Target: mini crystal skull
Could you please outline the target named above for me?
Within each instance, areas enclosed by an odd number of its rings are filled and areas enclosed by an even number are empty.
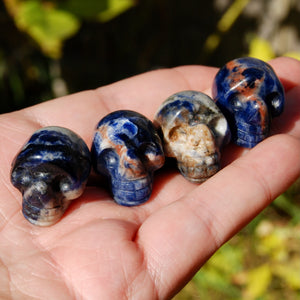
[[[182,91],[171,96],[160,107],[155,116],[154,123],[163,137],[164,150],[167,157],[172,157],[176,158],[178,167],[183,176],[191,182],[201,183],[216,173],[220,167],[220,148],[229,142],[230,138],[230,133],[227,121],[219,109],[210,97],[200,92],[194,91]]]
[[[285,98],[283,87],[271,66],[263,61],[249,57],[235,59],[227,63],[217,74],[214,81],[213,92],[213,96],[216,103],[224,114],[228,121],[230,126],[233,141],[240,146],[251,148],[268,136],[270,129],[270,124],[272,118],[280,115],[283,111]]]
[[[153,172],[161,167],[164,163],[164,156],[161,141],[151,121],[144,116],[136,112],[127,110],[116,111],[106,116],[98,123],[95,134],[92,146],[92,156],[93,166],[96,172],[104,175],[109,178],[112,193],[115,201],[119,204],[126,206],[138,205],[143,203],[148,200],[152,192]]]
[[[34,133],[15,158],[12,165],[11,176],[11,181],[14,186],[19,189],[23,196],[22,211],[25,218],[34,225],[44,226],[48,226],[53,224],[59,220],[72,200],[79,197],[83,193],[91,168],[91,161],[90,152],[86,144],[79,136],[69,129],[55,126],[49,126],[38,130]]]

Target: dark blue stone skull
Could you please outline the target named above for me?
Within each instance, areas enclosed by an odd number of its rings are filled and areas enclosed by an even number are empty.
[[[281,83],[270,65],[260,60],[249,57],[235,59],[227,63],[217,74],[215,78],[213,90],[213,97],[228,121],[230,126],[233,141],[238,145],[245,147],[251,148],[268,136],[270,129],[271,118],[281,115],[284,107],[284,90]]]
[[[112,193],[115,201],[119,204],[126,206],[130,206],[142,204],[149,198],[152,191],[153,176],[153,172],[161,167],[164,163],[164,156],[161,141],[153,126],[152,122],[142,115],[136,112],[126,110],[122,110],[111,113],[105,117],[98,123],[92,146],[92,160],[95,171],[108,177],[110,181]]]
[[[91,161],[90,152],[84,141],[76,134],[68,129],[51,125],[50,127],[45,127],[35,132],[21,150],[13,161],[11,173],[11,181],[14,186],[19,189],[23,196],[22,210],[24,217],[34,225],[45,226],[52,225],[60,219],[68,206],[71,200],[78,198],[83,192],[91,169]]]

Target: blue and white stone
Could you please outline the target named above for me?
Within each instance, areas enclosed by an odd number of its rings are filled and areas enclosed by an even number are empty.
[[[285,99],[283,86],[271,66],[263,61],[250,57],[245,57],[232,60],[220,69],[215,78],[213,89],[213,97],[216,103],[224,114],[230,125],[233,142],[240,146],[249,148],[253,147],[264,139],[269,135],[271,121],[273,117],[279,116],[283,112]]]
[[[151,121],[144,116],[136,112],[127,110],[119,110],[111,113],[104,117],[97,125],[92,147],[92,156],[93,166],[96,172],[104,175],[109,179],[114,200],[119,204],[126,206],[132,206],[141,204],[148,200],[152,192],[153,176],[153,172],[163,166],[164,162],[164,155],[161,141]]]
[[[228,124],[225,118],[218,107],[210,97],[200,92],[194,91],[182,91],[171,96],[161,105],[155,116],[154,123],[161,134],[163,138],[164,151],[166,156],[175,158],[177,161],[177,166],[184,177],[191,182],[200,183],[206,180],[217,172],[220,168],[220,148],[229,142],[230,138],[230,132]]]
[[[70,200],[76,199],[83,193],[91,168],[91,161],[90,152],[84,141],[76,134],[70,130],[62,127],[51,126],[45,127],[35,132],[14,159],[11,172],[11,181],[14,186],[19,189],[23,196],[22,212],[25,218],[34,225],[47,226],[54,224],[61,218],[70,203]]]

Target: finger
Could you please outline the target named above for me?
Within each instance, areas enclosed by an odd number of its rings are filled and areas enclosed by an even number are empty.
[[[286,103],[284,111],[282,115],[276,118],[272,121],[271,134],[278,133],[288,133],[300,139],[300,86],[297,86],[290,89],[286,93]]]
[[[282,83],[284,87],[286,92],[295,87],[300,85],[300,76],[299,78],[300,70],[300,61],[292,58],[286,57],[281,57],[273,59],[269,62],[270,64],[274,69],[277,75]]]
[[[138,231],[137,241],[144,252],[145,260],[153,279],[160,293],[158,298],[167,298],[174,292],[173,287],[183,285],[214,252],[291,184],[300,175],[300,164],[298,163],[300,155],[300,141],[287,135],[277,135],[266,140],[217,174],[212,178],[179,200],[163,208],[148,218]]]
[[[281,57],[270,61],[270,63],[275,70],[285,89],[286,97],[285,107],[283,114],[279,117],[272,120],[271,134],[280,133],[288,133],[300,139],[300,100],[300,61],[292,58],[285,57]]]

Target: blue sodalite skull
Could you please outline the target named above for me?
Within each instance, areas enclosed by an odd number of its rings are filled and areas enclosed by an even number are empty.
[[[156,114],[154,123],[163,136],[164,151],[166,156],[176,158],[178,167],[183,176],[191,182],[200,183],[204,181],[216,173],[220,167],[220,148],[229,142],[230,138],[230,134],[229,127],[225,118],[219,109],[210,97],[200,92],[194,91],[182,91],[171,96],[163,103]]]
[[[142,204],[149,198],[152,191],[153,172],[161,167],[164,163],[164,156],[161,141],[153,126],[152,122],[142,115],[136,112],[125,110],[120,110],[112,113],[103,118],[98,124],[96,130],[92,147],[92,160],[95,171],[108,177],[111,184],[111,190],[115,201],[119,204],[126,206],[130,206]]]
[[[91,161],[90,152],[84,141],[76,134],[70,130],[62,127],[51,126],[45,127],[35,132],[21,150],[13,161],[11,173],[11,181],[14,186],[20,190],[23,196],[22,210],[24,217],[34,225],[44,226],[48,226],[53,224],[59,220],[70,203],[70,200],[77,198],[83,193],[91,168]]]
[[[217,74],[214,81],[213,92],[213,96],[217,104],[229,122],[233,141],[238,145],[245,147],[251,148],[264,139],[269,134],[271,119],[279,115],[283,112],[284,104],[284,90],[272,67],[268,64],[260,60],[249,57],[235,59],[227,63]]]

